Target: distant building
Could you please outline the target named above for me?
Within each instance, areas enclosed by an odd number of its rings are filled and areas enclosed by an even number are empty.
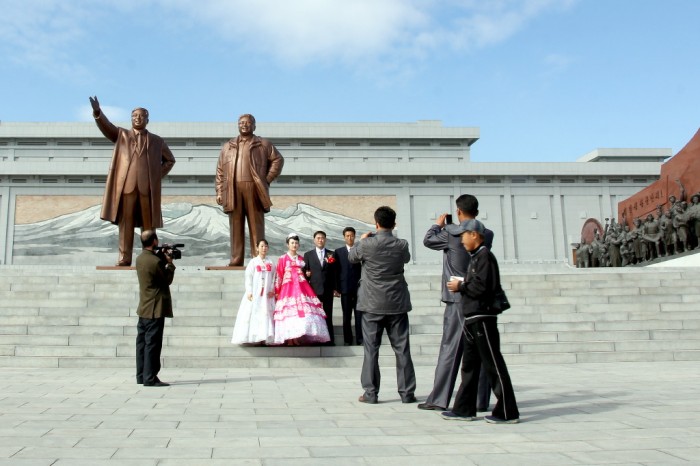
[[[420,121],[413,123],[259,123],[256,134],[273,141],[285,158],[283,174],[272,184],[273,208],[286,209],[298,202],[335,214],[332,222],[321,217],[273,228],[271,234],[283,234],[282,228],[328,229],[334,242],[341,241],[335,232],[345,221],[372,226],[371,212],[382,202],[397,207],[397,234],[410,241],[412,257],[415,263],[439,263],[443,258],[422,245],[423,234],[441,212],[454,213],[454,199],[465,192],[478,196],[482,220],[495,232],[494,253],[505,264],[571,262],[571,243],[578,241],[583,222],[592,216],[601,220],[615,215],[618,203],[658,179],[661,162],[672,155],[671,149],[598,149],[574,162],[550,163],[471,163],[469,150],[479,137],[478,127],[444,127],[440,121]],[[113,147],[92,123],[0,123],[0,245],[0,264],[30,264],[53,263],[41,234],[56,233],[52,223],[56,218],[92,208],[100,204]],[[214,174],[221,144],[238,133],[234,122],[224,123],[151,123],[148,129],[166,139],[178,162],[163,183],[164,204],[183,202],[198,206],[214,206]],[[92,246],[116,257],[116,229],[112,237],[93,240]],[[50,241],[81,241],[74,228],[64,236],[52,236]],[[220,246],[221,257],[227,257],[227,235]],[[90,223],[95,230],[108,223],[93,218]],[[217,251],[218,237],[213,237],[214,244],[201,248]],[[277,217],[296,215],[296,209]],[[60,260],[72,262],[69,253]],[[170,227],[166,217],[165,232]]]

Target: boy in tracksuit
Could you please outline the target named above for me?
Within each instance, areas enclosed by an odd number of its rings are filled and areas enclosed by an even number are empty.
[[[500,289],[500,277],[498,265],[495,256],[483,245],[485,226],[476,219],[463,223],[462,244],[471,256],[470,264],[465,279],[454,279],[447,283],[447,288],[454,292],[459,291],[462,295],[462,312],[465,317],[464,334],[465,339],[461,372],[462,380],[451,411],[442,412],[443,419],[470,421],[475,420],[478,381],[481,364],[485,369],[497,400],[493,413],[484,417],[487,422],[513,424],[519,422],[519,413],[513,389],[506,365],[500,350],[500,339],[497,327],[497,313],[489,308],[496,290]]]

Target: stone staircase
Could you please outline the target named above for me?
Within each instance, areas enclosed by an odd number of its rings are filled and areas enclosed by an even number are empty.
[[[514,267],[503,272],[503,283],[513,307],[499,318],[502,347],[508,364],[689,360],[700,360],[700,275],[699,268],[631,269],[562,269],[555,272],[521,271]],[[0,266],[0,367],[133,367],[137,296],[139,295],[135,271],[97,270],[93,267],[20,266]],[[172,287],[175,318],[166,320],[162,367],[359,367],[362,363],[362,347],[242,347],[229,343],[237,307],[243,292],[243,271],[216,271],[179,267]],[[407,274],[414,308],[410,315],[412,356],[416,365],[435,366],[442,329],[443,304],[439,302],[440,279],[437,266],[428,270],[417,268]],[[382,347],[380,365],[394,366],[393,352],[387,342]],[[342,340],[340,303],[336,299],[335,330]]]

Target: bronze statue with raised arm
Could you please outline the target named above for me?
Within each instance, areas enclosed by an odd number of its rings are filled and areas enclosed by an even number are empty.
[[[238,123],[239,135],[225,143],[221,150],[216,172],[216,200],[229,217],[231,258],[228,266],[242,266],[244,262],[244,225],[247,218],[250,239],[251,257],[257,254],[256,245],[265,235],[264,214],[268,212],[272,204],[269,194],[269,185],[282,171],[284,160],[282,156],[272,143],[255,135],[255,118],[249,114],[239,116]]]
[[[161,179],[169,173],[175,163],[175,158],[165,142],[162,138],[147,131],[148,111],[143,108],[135,108],[131,114],[132,129],[118,127],[111,123],[103,113],[96,96],[89,98],[97,126],[106,138],[115,143],[114,150],[106,182],[100,218],[119,226],[119,253],[117,266],[131,266],[134,236],[134,227],[140,227],[142,231],[163,227],[161,208]]]

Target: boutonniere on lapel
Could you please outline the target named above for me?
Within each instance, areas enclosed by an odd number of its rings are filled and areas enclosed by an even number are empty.
[[[325,258],[324,261],[329,264],[333,264],[335,262],[335,258],[334,258],[332,253],[327,253]]]

